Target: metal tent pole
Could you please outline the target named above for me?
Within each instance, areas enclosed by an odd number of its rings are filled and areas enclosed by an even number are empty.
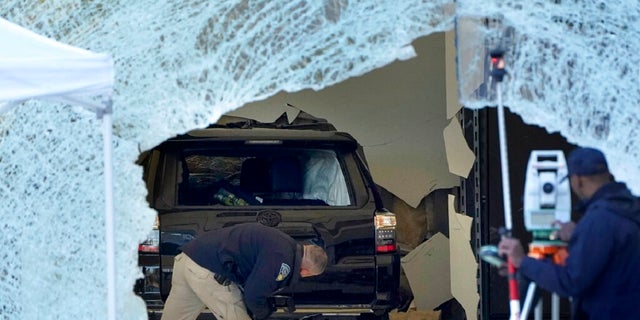
[[[107,319],[112,320],[116,320],[116,299],[115,290],[116,286],[115,267],[115,240],[114,207],[113,192],[114,188],[113,179],[113,164],[112,125],[112,101],[110,98],[105,104],[105,108],[98,111],[98,118],[101,118],[103,123],[103,138],[104,160],[105,194],[105,220],[107,271]]]

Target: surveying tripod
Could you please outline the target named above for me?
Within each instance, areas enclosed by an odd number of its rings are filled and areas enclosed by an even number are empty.
[[[557,240],[538,240],[534,239],[529,245],[529,251],[528,256],[537,259],[551,259],[555,264],[564,265],[566,259],[568,255],[565,242]],[[537,288],[535,282],[530,282],[527,291],[524,302],[521,309],[520,319],[526,320],[532,305]],[[552,293],[552,307],[551,312],[552,320],[559,320],[560,308],[560,302],[559,297],[556,293]],[[542,320],[542,300],[538,299],[534,315],[535,320]]]

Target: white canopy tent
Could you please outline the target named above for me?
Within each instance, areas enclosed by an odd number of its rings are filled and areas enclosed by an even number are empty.
[[[113,198],[112,131],[112,104],[111,97],[114,81],[114,64],[110,55],[100,54],[63,44],[37,34],[0,18],[0,60],[0,113],[5,112],[22,101],[30,99],[43,99],[79,105],[96,113],[103,123],[105,195],[107,274],[108,302],[108,319],[115,319],[115,252]]]

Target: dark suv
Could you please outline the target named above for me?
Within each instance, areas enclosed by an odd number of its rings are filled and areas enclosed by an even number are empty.
[[[386,318],[389,311],[397,307],[400,272],[400,259],[396,245],[396,217],[384,208],[357,141],[347,133],[337,132],[333,126],[320,119],[302,113],[293,124],[288,124],[285,115],[275,122],[267,124],[241,118],[226,118],[206,129],[196,130],[169,140],[142,155],[140,159],[148,189],[148,202],[158,213],[157,231],[139,247],[140,263],[146,278],[138,281],[135,289],[147,302],[150,313],[161,312],[162,302],[170,291],[173,259],[183,245],[203,232],[242,223],[257,222],[282,230],[300,242],[312,242],[325,247],[329,257],[329,265],[322,275],[303,279],[296,285],[278,293],[272,301],[279,309],[272,317],[298,318],[307,316],[320,319],[331,316],[371,318]]]

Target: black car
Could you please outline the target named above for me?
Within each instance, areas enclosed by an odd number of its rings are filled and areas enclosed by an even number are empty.
[[[184,244],[203,232],[242,223],[257,222],[282,230],[300,242],[312,242],[326,248],[330,263],[322,275],[303,279],[296,285],[278,293],[272,300],[279,309],[272,317],[295,318],[307,317],[320,319],[332,316],[370,318],[387,318],[389,312],[397,307],[400,276],[400,259],[396,244],[396,217],[384,208],[357,141],[347,133],[339,132],[330,124],[302,113],[292,125],[283,118],[268,124],[240,118],[231,118],[205,129],[195,130],[167,141],[142,155],[140,159],[148,189],[148,202],[158,212],[157,230],[139,248],[140,264],[146,277],[137,282],[135,291],[144,298],[151,313],[160,313],[162,305],[170,290],[173,259]]]

